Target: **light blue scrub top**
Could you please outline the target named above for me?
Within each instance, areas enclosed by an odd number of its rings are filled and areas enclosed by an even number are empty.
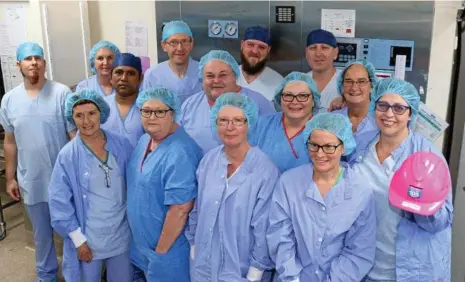
[[[372,281],[395,281],[399,282],[422,281],[450,281],[451,239],[451,230],[453,209],[452,204],[452,193],[450,193],[444,205],[433,216],[421,216],[394,208],[389,204],[388,195],[389,184],[395,171],[400,167],[407,157],[416,152],[422,151],[433,152],[442,157],[442,154],[433,144],[420,134],[410,131],[408,136],[391,154],[381,165],[376,153],[375,146],[379,139],[379,135],[363,149],[357,152],[356,162],[353,166],[354,170],[373,190],[376,202],[377,234],[375,264],[368,276]]]
[[[116,94],[113,94],[104,98],[110,107],[110,113],[108,118],[106,122],[100,126],[101,128],[107,130],[112,131],[124,136],[129,140],[133,147],[136,146],[139,139],[145,132],[145,131],[141,123],[141,117],[140,110],[135,103],[132,105],[125,118],[123,119],[118,108],[116,101]]]
[[[181,111],[179,118],[180,125],[183,126],[186,131],[199,145],[202,149],[204,153],[215,147],[219,146],[221,142],[217,136],[213,134],[210,116],[210,106],[206,95],[204,91],[202,91],[190,97],[182,104]],[[259,110],[259,115],[264,115],[274,113],[275,110],[270,101],[267,100],[263,95],[246,88],[241,88],[240,93],[252,99],[257,103]]]
[[[273,264],[269,256],[266,240],[266,230],[268,226],[268,213],[271,196],[279,176],[279,171],[265,154],[258,147],[251,147],[241,165],[228,179],[227,170],[229,162],[224,152],[224,146],[220,146],[208,152],[201,162],[197,171],[197,177],[199,185],[199,194],[196,200],[195,206],[189,217],[189,225],[186,235],[191,245],[195,245],[195,258],[193,264],[193,281],[245,281],[248,270],[252,266],[260,270],[267,270],[272,268]]]
[[[109,188],[105,180],[106,175],[101,167],[102,163],[97,157],[93,156],[90,173],[90,183],[87,198],[89,205],[87,212],[85,234],[89,248],[92,250],[93,259],[104,259],[113,257],[124,253],[129,250],[130,233],[129,225],[126,216],[126,188],[124,176],[121,171],[115,157],[109,152],[108,157],[107,164],[109,168]]]
[[[145,72],[142,87],[143,90],[149,89],[158,86],[162,86],[171,90],[178,96],[181,104],[189,97],[194,94],[202,91],[202,83],[198,75],[199,62],[189,58],[188,67],[185,75],[181,78],[172,71],[168,64],[167,60],[149,69]]]
[[[145,159],[146,151],[149,146],[151,138],[148,134],[143,135],[139,141],[133,153],[127,169],[128,205],[128,216],[133,238],[130,249],[131,259],[133,263],[146,273],[150,281],[168,282],[175,281],[184,282],[189,280],[189,244],[183,233],[178,237],[166,254],[159,254],[155,252],[167,213],[170,206],[184,204],[194,199],[197,195],[197,183],[195,172],[202,157],[201,149],[195,142],[180,126],[159,144],[154,151],[148,153]]]
[[[300,278],[300,282],[361,281],[372,267],[375,253],[376,231],[375,200],[370,186],[366,184],[365,180],[348,168],[344,169],[342,176],[323,198],[313,179],[313,169],[311,164],[307,164],[289,170],[282,174],[272,199],[269,218],[270,225],[267,232],[267,240],[271,257],[276,264],[277,275],[281,281],[292,281]]]
[[[281,173],[290,169],[310,162],[310,160],[303,136],[302,131],[290,139],[287,134],[283,125],[283,114],[282,112],[259,117],[257,124],[251,135],[251,144],[258,146],[264,153],[268,155],[279,169]]]
[[[37,96],[32,99],[28,96],[23,83],[13,89],[4,95],[1,102],[0,121],[6,133],[14,133],[17,147],[17,175],[22,197],[26,205],[33,205],[44,202],[48,202],[48,196],[47,189],[56,159],[61,149],[69,140],[68,135],[75,127],[66,121],[64,108],[67,95],[71,93],[70,89],[64,85],[53,81],[46,80],[45,84]]]
[[[105,93],[104,89],[101,86],[98,81],[98,77],[97,75],[93,75],[87,79],[80,81],[76,87],[75,93],[76,92],[77,92],[84,89],[90,89],[95,91],[101,94],[103,97],[117,93],[116,92],[114,88],[110,94]]]
[[[75,138],[68,143],[60,152],[53,170],[52,177],[49,187],[49,204],[51,220],[51,224],[55,231],[64,239],[63,250],[63,276],[67,282],[81,282],[81,271],[80,262],[77,257],[77,250],[68,234],[74,231],[80,226],[82,234],[87,234],[87,222],[90,212],[99,212],[101,206],[91,207],[92,204],[89,199],[95,191],[93,185],[93,178],[95,171],[94,163],[95,157],[86,147],[80,138],[79,131]],[[105,150],[111,153],[115,158],[118,165],[111,171],[116,178],[109,181],[113,184],[125,179],[125,174],[126,166],[133,148],[127,139],[120,135],[108,131],[104,131],[106,138]],[[99,242],[108,245],[129,248],[126,236],[115,236],[107,239],[113,242]],[[113,203],[115,207],[126,204],[126,202],[121,203]],[[124,222],[117,223],[112,221],[117,226],[124,226]],[[104,230],[101,235],[109,230]]]

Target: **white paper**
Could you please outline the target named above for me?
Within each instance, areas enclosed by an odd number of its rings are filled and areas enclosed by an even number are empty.
[[[139,21],[125,21],[125,33],[126,51],[133,54],[137,56],[148,56],[148,28],[146,23]]]
[[[328,31],[332,32],[336,37],[351,37],[351,38],[355,37],[355,27],[356,19],[355,21],[356,12],[355,10],[333,9],[322,9],[321,20],[321,28]]]
[[[395,74],[395,78],[405,80],[406,61],[407,58],[406,55],[396,55]]]
[[[27,37],[27,32],[25,10],[23,5],[17,4],[11,4],[0,10],[0,55],[11,56],[15,56],[17,46],[22,42],[26,41]]]
[[[2,71],[5,92],[9,91],[23,82],[23,78],[16,64],[16,57],[14,56],[0,56],[1,67]]]
[[[445,130],[449,125],[448,123],[438,116],[430,109],[423,103],[420,103],[419,112],[418,117],[414,125],[413,131],[421,134],[427,138],[430,142],[435,142],[438,137],[442,135]]]

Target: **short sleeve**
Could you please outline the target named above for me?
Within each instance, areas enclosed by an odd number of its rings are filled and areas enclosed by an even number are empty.
[[[7,106],[8,102],[8,97],[5,96],[2,100],[1,104],[0,113],[0,122],[3,127],[5,132],[13,132],[14,130],[14,128],[12,124],[11,123],[10,118],[8,112]]]

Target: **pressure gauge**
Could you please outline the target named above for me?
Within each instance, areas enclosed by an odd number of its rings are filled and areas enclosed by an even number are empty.
[[[225,29],[226,34],[230,36],[234,36],[237,33],[238,29],[236,24],[232,22],[230,22],[226,24]]]
[[[210,26],[210,32],[214,35],[219,35],[221,33],[222,29],[222,28],[221,24],[217,22],[213,22]]]

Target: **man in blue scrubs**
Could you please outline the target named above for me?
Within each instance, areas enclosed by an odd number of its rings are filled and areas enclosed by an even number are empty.
[[[48,204],[48,187],[55,161],[60,150],[75,134],[74,126],[66,122],[64,107],[66,98],[71,92],[65,85],[45,79],[45,63],[43,49],[36,43],[28,42],[20,45],[16,51],[17,63],[25,81],[4,95],[1,102],[0,121],[5,131],[4,147],[6,163],[6,184],[7,193],[15,200],[23,199],[26,211],[32,223],[35,248],[37,281],[44,282],[57,281],[58,265],[53,239],[53,230],[50,223],[50,214]]]
[[[145,132],[142,126],[141,121],[140,109],[138,109],[135,103],[139,92],[139,87],[143,78],[141,62],[140,58],[130,53],[122,53],[115,63],[115,67],[113,70],[111,79],[113,87],[116,91],[115,95],[105,97],[106,102],[110,105],[110,113],[107,121],[102,126],[103,129],[115,132],[126,137],[134,148],[139,139]]]

